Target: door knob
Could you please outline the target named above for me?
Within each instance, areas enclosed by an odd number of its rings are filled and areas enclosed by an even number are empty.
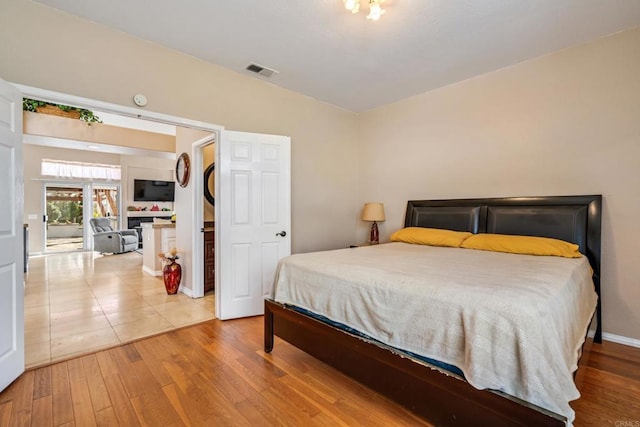
[[[282,231],[278,233],[276,233],[276,237],[277,236],[285,237],[287,235],[286,231],[282,230],[284,231]]]

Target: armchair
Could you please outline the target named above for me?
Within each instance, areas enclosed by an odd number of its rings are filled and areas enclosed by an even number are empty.
[[[94,250],[103,253],[110,253],[117,254],[132,251],[138,249],[138,234],[136,230],[115,230],[111,227],[109,218],[91,218],[90,222],[93,232],[93,244]]]

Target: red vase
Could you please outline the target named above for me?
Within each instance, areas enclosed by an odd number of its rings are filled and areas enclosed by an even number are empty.
[[[172,260],[169,264],[165,265],[163,269],[163,277],[166,290],[168,295],[172,295],[177,293],[181,280],[181,265]]]

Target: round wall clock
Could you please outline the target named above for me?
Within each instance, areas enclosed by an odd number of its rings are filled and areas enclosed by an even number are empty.
[[[178,158],[176,164],[176,179],[181,187],[186,187],[189,181],[190,169],[190,162],[189,155],[184,151]]]

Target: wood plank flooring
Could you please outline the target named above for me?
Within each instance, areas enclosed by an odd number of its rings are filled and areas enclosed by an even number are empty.
[[[280,425],[303,426],[410,426],[431,425],[395,403],[361,385],[278,338],[272,354],[262,352],[263,328],[262,317],[222,322],[215,320],[26,372],[0,395],[0,426],[219,426]],[[594,344],[585,381],[582,398],[573,404],[577,414],[576,426],[640,426],[640,349],[605,342],[602,346]]]

